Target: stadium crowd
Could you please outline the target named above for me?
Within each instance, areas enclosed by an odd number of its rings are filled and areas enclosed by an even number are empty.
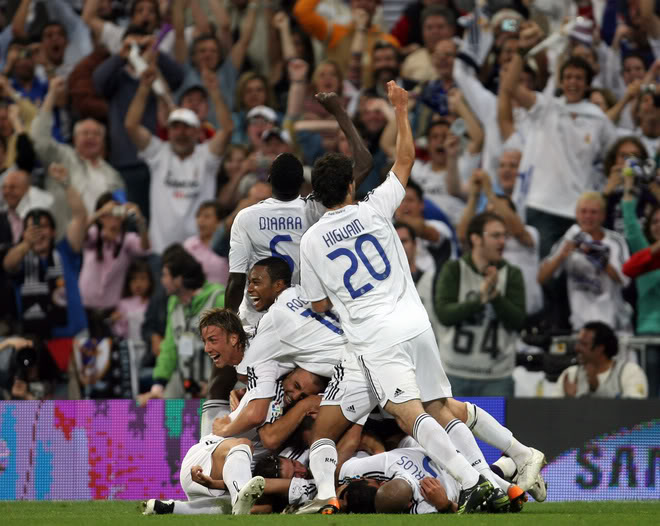
[[[409,92],[409,116],[415,142],[415,160],[405,194],[393,217],[412,275],[429,316],[454,395],[514,396],[530,377],[515,364],[530,361],[552,380],[534,386],[541,396],[658,396],[659,350],[652,337],[659,333],[660,189],[656,161],[660,139],[660,14],[653,0],[493,1],[473,3],[448,0],[304,0],[277,2],[254,0],[6,0],[0,3],[0,162],[2,190],[0,220],[0,379],[4,396],[13,399],[137,397],[209,397],[215,387],[224,399],[237,380],[232,366],[219,373],[206,356],[196,322],[206,309],[225,306],[239,313],[249,330],[259,319],[247,287],[252,264],[268,255],[281,257],[293,267],[293,284],[300,284],[299,238],[326,210],[310,205],[301,218],[286,211],[292,202],[311,193],[312,166],[327,153],[341,153],[353,158],[357,198],[365,198],[385,180],[397,153],[397,121],[386,91],[390,79]],[[565,360],[547,352],[552,335],[575,334],[574,352]],[[639,367],[616,337],[649,337]],[[264,204],[279,211],[272,217],[248,216],[243,210]],[[298,160],[305,169],[297,180]]]

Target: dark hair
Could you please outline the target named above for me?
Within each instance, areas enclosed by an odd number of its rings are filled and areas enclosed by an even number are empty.
[[[609,109],[615,105],[617,100],[615,95],[607,88],[597,88],[593,87],[588,90],[588,98],[594,93],[598,93],[602,95],[607,105],[608,109]]]
[[[174,249],[172,245],[163,253],[162,263],[163,267],[167,267],[172,277],[182,276],[183,286],[189,290],[196,290],[202,287],[207,279],[200,263],[189,253],[183,247]]]
[[[375,499],[378,488],[369,485],[367,480],[362,479],[349,482],[344,492],[347,502],[346,512],[351,513],[371,514],[376,513],[375,506]]]
[[[299,159],[294,155],[290,153],[280,153],[271,164],[268,180],[271,183],[274,196],[278,199],[287,201],[295,199],[299,195],[301,187],[304,181],[303,170],[303,166]]]
[[[627,52],[622,58],[621,61],[622,69],[624,64],[629,58],[635,58],[642,62],[642,63],[647,70],[649,66],[648,61],[645,56],[637,51],[629,51],[631,52]]]
[[[588,330],[594,333],[592,345],[592,349],[599,345],[603,346],[605,355],[609,358],[613,358],[618,352],[618,339],[613,329],[603,322],[597,321],[587,322],[583,327],[584,330]]]
[[[422,188],[419,184],[414,181],[410,179],[409,179],[407,184],[407,188],[409,188],[413,190],[421,201],[423,201],[424,197],[424,193]]]
[[[590,65],[586,60],[581,57],[577,56],[570,56],[564,63],[561,67],[560,72],[560,81],[563,80],[564,73],[566,69],[571,68],[575,68],[584,70],[586,77],[586,82],[587,86],[590,86],[594,75],[594,73]]]
[[[24,230],[27,228],[28,221],[31,217],[34,224],[39,225],[42,217],[46,217],[52,229],[56,231],[56,223],[54,218],[52,214],[49,210],[42,208],[32,208],[26,215],[23,220],[23,226]]]
[[[648,155],[645,146],[637,136],[632,135],[629,135],[618,138],[610,147],[607,152],[604,159],[603,167],[605,178],[609,177],[610,172],[615,163],[618,151],[623,144],[630,143],[634,144],[639,149],[640,153],[639,157],[641,161],[647,161]]]
[[[160,12],[159,6],[157,0],[134,0],[130,6],[129,17],[131,20],[134,15],[138,4],[145,2],[151,3],[153,6],[156,14],[157,26],[159,26],[161,21]]]
[[[124,285],[122,292],[122,298],[131,297],[130,283],[135,276],[142,273],[147,274],[149,281],[149,286],[147,292],[147,297],[152,296],[154,285],[154,280],[150,265],[146,259],[141,258],[137,258],[132,261],[127,270]]]
[[[208,200],[201,203],[198,208],[196,212],[197,217],[203,210],[208,209],[212,209],[214,212],[216,217],[219,221],[226,215],[224,210],[218,201],[214,200]]]
[[[398,64],[401,60],[401,56],[398,49],[394,45],[387,41],[383,40],[377,40],[373,46],[371,53],[371,56],[373,56],[375,52],[384,49],[389,49],[393,51]]]
[[[326,153],[315,162],[312,171],[312,187],[316,196],[327,209],[341,204],[345,199],[349,190],[349,186],[353,181],[353,169],[352,162],[349,158],[342,154],[336,153]]]
[[[196,37],[192,42],[190,48],[190,53],[191,59],[196,51],[197,46],[202,42],[209,40],[213,41],[216,44],[218,52],[218,61],[216,65],[216,69],[222,63],[223,59],[223,48],[220,42],[216,36],[210,33],[205,33]],[[197,67],[197,65],[194,66]]]
[[[287,287],[291,287],[292,270],[286,260],[280,257],[272,256],[260,260],[255,263],[252,268],[259,266],[266,267],[271,282],[274,283],[279,280],[283,280]]]
[[[95,223],[97,230],[97,236],[95,244],[96,257],[97,261],[103,261],[104,257],[103,250],[103,240],[101,236],[102,228],[102,224],[99,218]],[[111,192],[105,192],[98,197],[95,208],[96,211],[100,210],[101,208],[114,199]],[[115,248],[112,257],[117,258],[122,248],[125,236],[124,222],[122,220],[120,239]]]
[[[276,479],[281,478],[280,469],[280,457],[276,455],[271,454],[260,459],[255,465],[253,472],[253,476],[261,476],[265,478]]]
[[[473,248],[472,245],[471,236],[474,234],[482,238],[486,224],[495,221],[505,224],[504,220],[498,215],[492,212],[482,212],[482,213],[475,215],[470,221],[467,228],[467,234],[466,236],[469,248]]]
[[[425,131],[424,136],[428,136],[433,128],[437,126],[444,126],[450,129],[451,125],[448,120],[447,120],[443,117],[440,118],[436,119],[430,121]]]
[[[198,327],[200,334],[205,327],[213,326],[221,329],[227,333],[227,339],[232,333],[238,336],[238,343],[243,349],[247,344],[247,335],[243,327],[241,320],[237,314],[230,310],[225,308],[219,308],[215,307],[204,311],[200,317]]]
[[[150,36],[151,34],[145,27],[136,25],[129,25],[125,30],[122,36],[122,41],[129,36]]]
[[[413,242],[415,242],[417,238],[417,236],[413,228],[408,224],[404,222],[398,222],[398,221],[393,224],[395,230],[402,229],[406,229],[408,232]]]
[[[54,20],[50,20],[45,23],[40,32],[39,37],[41,41],[43,39],[43,35],[46,29],[53,26],[57,26],[61,28],[66,38],[67,37],[68,39],[68,34],[65,26],[61,22]]]
[[[455,27],[456,25],[456,20],[454,15],[452,11],[445,7],[440,5],[430,5],[422,10],[420,19],[421,21],[421,27],[425,23],[426,19],[433,16],[442,16],[446,20],[448,24]]]

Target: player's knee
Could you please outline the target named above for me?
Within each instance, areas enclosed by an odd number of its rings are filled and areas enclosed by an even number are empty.
[[[231,448],[230,452],[234,450],[242,450],[248,452],[252,454],[254,450],[254,446],[250,440],[246,438],[237,438]]]

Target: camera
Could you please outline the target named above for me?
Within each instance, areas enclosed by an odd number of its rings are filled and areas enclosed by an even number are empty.
[[[622,170],[622,175],[628,177],[634,177],[635,183],[638,185],[647,185],[658,180],[656,173],[656,164],[654,160],[650,158],[644,161],[637,157],[633,156],[628,156],[624,162],[624,166]]]

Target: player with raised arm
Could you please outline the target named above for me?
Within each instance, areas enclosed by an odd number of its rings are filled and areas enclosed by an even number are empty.
[[[442,367],[436,343],[427,314],[420,300],[411,277],[405,253],[391,220],[405,193],[405,188],[416,155],[408,115],[408,93],[391,81],[388,85],[388,96],[395,110],[397,122],[396,162],[385,181],[361,202],[354,203],[355,187],[348,157],[330,153],[318,160],[313,169],[312,184],[315,194],[328,209],[325,215],[304,234],[301,244],[301,282],[314,311],[321,314],[333,307],[338,311],[349,345],[349,350],[356,355],[364,376],[360,400],[353,405],[356,413],[363,414],[379,404],[396,417],[403,430],[417,440],[437,464],[443,466],[462,486],[458,513],[470,513],[494,492],[494,486],[457,452],[442,425],[463,429],[465,439],[477,444],[464,423],[454,417],[445,400],[451,395],[451,388]],[[318,497],[298,513],[335,513],[339,507],[334,484],[337,454],[334,440],[347,428],[348,422],[338,407],[322,407],[313,430],[313,443],[310,450],[310,467],[318,487]]]

